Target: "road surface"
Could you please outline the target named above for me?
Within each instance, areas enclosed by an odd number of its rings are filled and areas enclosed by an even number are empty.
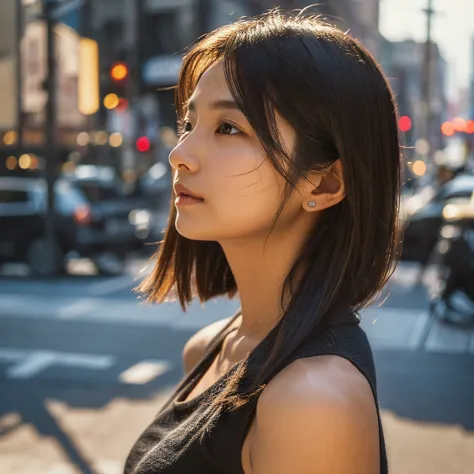
[[[201,308],[197,303],[184,315],[175,302],[153,307],[138,303],[133,291],[139,272],[147,263],[143,258],[134,258],[124,276],[105,278],[85,274],[52,281],[41,281],[12,276],[0,276],[0,474],[119,474],[128,449],[153,416],[182,375],[181,350],[186,340],[198,329],[215,320],[233,314],[238,302],[220,299]],[[363,325],[373,345],[378,373],[378,385],[392,473],[473,474],[474,467],[474,331],[441,326],[428,317],[423,289],[417,285],[416,269],[402,264],[388,285],[390,294],[382,307],[371,307],[363,313]]]

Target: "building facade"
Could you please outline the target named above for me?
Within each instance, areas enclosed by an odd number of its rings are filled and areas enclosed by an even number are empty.
[[[431,118],[428,131],[425,131],[424,114],[423,115],[424,100],[423,83],[425,73],[423,68],[426,45],[412,40],[386,43],[384,47],[386,72],[389,78],[396,97],[400,115],[410,116],[412,123],[412,127],[406,135],[407,145],[413,146],[418,138],[427,138],[433,150],[443,148],[443,142],[440,130],[442,122],[447,119],[447,110],[448,106],[446,94],[447,64],[435,43],[431,43],[431,69],[428,74],[430,83],[429,87]]]

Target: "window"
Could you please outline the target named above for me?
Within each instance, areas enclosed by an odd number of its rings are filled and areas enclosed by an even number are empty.
[[[0,204],[6,204],[27,203],[28,201],[28,193],[22,190],[6,189],[0,189]]]

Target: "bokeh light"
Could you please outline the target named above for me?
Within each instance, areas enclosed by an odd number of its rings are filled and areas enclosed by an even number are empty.
[[[12,130],[10,130],[5,133],[3,137],[3,142],[6,146],[10,146],[15,145],[18,139],[18,135],[16,131]]]
[[[22,155],[21,155],[18,161],[19,167],[24,170],[29,169],[31,165],[31,156],[28,154],[24,154]]]
[[[111,78],[115,81],[122,81],[128,77],[129,71],[127,65],[123,63],[116,63],[111,69],[110,74]]]
[[[426,174],[427,168],[426,164],[421,160],[418,160],[414,162],[412,168],[413,173],[417,176],[422,176]]]
[[[117,94],[112,93],[107,95],[106,95],[103,102],[105,107],[106,108],[110,110],[114,109],[118,106],[120,102],[119,98]]]
[[[457,118],[453,119],[452,123],[455,131],[462,132],[466,130],[466,120],[460,117],[455,117]]]
[[[112,133],[109,138],[109,142],[110,146],[115,148],[120,147],[123,143],[123,135],[117,132],[116,133]]]
[[[144,136],[137,138],[136,144],[137,150],[144,153],[149,151],[151,147],[151,144],[149,138],[145,136]]]
[[[399,120],[399,127],[402,132],[407,132],[411,129],[412,123],[410,117],[406,116],[401,116]]]
[[[104,131],[100,130],[102,131],[97,131],[94,136],[94,143],[97,145],[102,146],[106,144],[108,140],[108,135],[106,131]]]
[[[6,160],[5,165],[7,169],[11,171],[15,169],[16,168],[18,163],[16,157],[14,156],[9,156]]]
[[[77,139],[77,144],[80,146],[87,146],[90,142],[90,137],[89,133],[85,132],[82,132],[78,134]]]
[[[454,135],[455,131],[455,128],[453,124],[449,121],[445,121],[441,126],[441,130],[442,134],[446,136],[450,136]]]

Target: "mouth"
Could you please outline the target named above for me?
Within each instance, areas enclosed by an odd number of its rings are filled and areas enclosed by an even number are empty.
[[[198,195],[181,184],[178,184],[174,186],[176,197],[176,204],[186,204],[203,202],[204,199]]]

